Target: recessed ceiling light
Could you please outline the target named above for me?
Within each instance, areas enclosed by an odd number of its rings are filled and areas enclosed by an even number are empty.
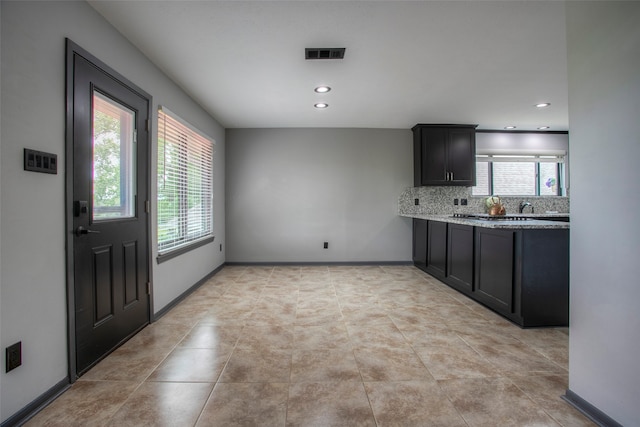
[[[547,107],[551,105],[550,103],[539,103],[535,105],[535,107],[540,108],[542,108]]]
[[[329,105],[326,103],[318,103],[314,104],[315,109],[316,108],[323,109],[328,107]]]
[[[545,130],[551,128],[548,126],[542,126],[537,128],[539,130]]]
[[[503,128],[507,130],[516,129],[516,126],[505,126],[505,127]]]
[[[328,86],[319,86],[314,89],[315,92],[320,93],[325,93],[330,91],[332,89]]]

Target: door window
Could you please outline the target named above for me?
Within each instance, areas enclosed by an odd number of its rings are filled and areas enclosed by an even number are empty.
[[[94,221],[124,218],[130,218],[135,216],[135,131],[135,112],[94,90],[93,97],[93,216]]]

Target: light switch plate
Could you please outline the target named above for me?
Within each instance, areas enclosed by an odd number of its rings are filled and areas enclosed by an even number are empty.
[[[51,174],[57,174],[57,154],[43,152],[25,148],[24,151],[24,170],[29,171]]]

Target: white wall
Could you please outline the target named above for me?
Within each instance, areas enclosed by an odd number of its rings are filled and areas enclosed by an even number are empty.
[[[638,49],[640,45],[640,2],[566,2],[568,48],[570,145],[572,161],[571,224],[571,263],[569,388],[575,393],[622,425],[640,426],[640,368],[638,362],[640,351],[640,262],[640,192],[638,188],[640,181],[640,55]]]
[[[227,189],[227,262],[310,262],[411,261],[411,220],[397,216],[399,194],[412,185],[412,134],[409,130],[340,129],[227,129]],[[323,249],[323,241],[329,241],[329,249]]]
[[[218,242],[224,242],[224,129],[144,57],[85,2],[13,2],[1,1],[1,113],[1,206],[0,229],[2,246],[1,259],[1,326],[0,348],[4,364],[4,348],[20,340],[23,345],[23,365],[9,373],[0,372],[0,416],[3,421],[67,377],[67,319],[65,265],[65,36],[71,39],[152,95],[154,103],[152,141],[156,141],[156,111],[158,103],[164,105],[216,139],[215,180],[215,242],[159,266],[153,263],[154,291],[154,309],[158,310],[224,262],[224,253],[218,250]],[[59,171],[56,176],[23,171],[22,159],[24,147],[56,153],[59,160]],[[151,201],[155,200],[155,167],[154,163]]]

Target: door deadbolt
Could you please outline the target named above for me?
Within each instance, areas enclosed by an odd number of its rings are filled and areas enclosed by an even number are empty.
[[[74,216],[78,217],[85,216],[88,214],[88,201],[79,200],[74,202]]]

